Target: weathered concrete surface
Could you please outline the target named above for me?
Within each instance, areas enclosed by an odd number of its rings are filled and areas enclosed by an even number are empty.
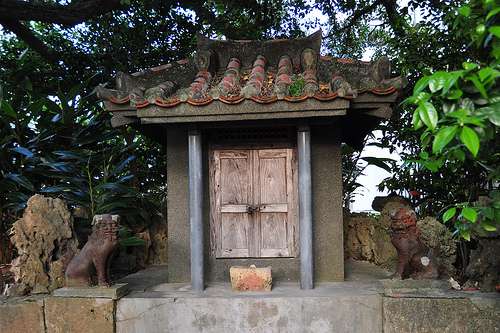
[[[12,298],[7,301],[7,300],[0,299],[0,332],[5,333],[14,333],[29,332],[31,333],[44,332],[43,298],[29,297],[27,298]]]
[[[168,282],[185,282],[190,281],[190,229],[188,217],[188,162],[187,131],[184,129],[172,129],[167,130],[167,182],[168,186],[167,205],[168,241]]]
[[[313,232],[315,281],[343,281],[343,233],[341,161],[340,140],[341,134],[339,128],[333,125],[313,127],[311,149],[312,158],[313,204]],[[183,128],[169,128],[167,132],[167,164],[168,172],[167,179],[168,187],[167,210],[168,232],[168,281],[173,283],[190,281],[190,257],[189,226],[187,206],[188,193],[187,174],[188,170],[187,155],[187,130]],[[210,253],[209,226],[209,215],[208,162],[208,135],[203,135],[203,141],[204,192],[205,260],[205,277],[207,282],[229,281],[229,267],[234,266],[272,266],[274,280],[283,282],[299,280],[299,258],[231,259],[215,259]]]
[[[168,283],[167,274],[168,270],[166,265],[159,265],[157,266],[152,266],[148,268],[129,275],[117,281],[117,283],[127,283],[130,290],[137,291],[145,291],[157,285]]]
[[[382,332],[382,300],[373,287],[366,286],[362,288],[347,285],[343,283],[322,284],[312,291],[302,291],[295,282],[275,287],[272,292],[249,292],[244,294],[232,292],[227,284],[208,287],[203,297],[198,296],[183,284],[168,284],[159,286],[150,292],[126,296],[117,302],[117,332],[181,332],[185,333],[196,332],[215,332],[219,333],[230,332],[283,332],[296,333],[312,332],[316,333],[329,332]]]
[[[90,298],[107,298],[116,300],[124,296],[129,292],[129,286],[125,283],[118,283],[120,284],[115,284],[109,287],[102,287],[98,286],[92,287],[67,287],[56,289],[53,293],[54,296],[59,297],[67,297]]]
[[[101,333],[114,333],[114,314],[115,310],[114,301],[109,299],[74,298],[52,297],[45,298],[45,324],[47,333]]]
[[[482,296],[480,301],[468,299],[444,298],[398,298],[384,297],[383,303],[384,327],[384,333],[417,333],[476,332],[487,333],[500,332],[500,298],[495,295],[497,301],[491,301],[485,300],[485,296]]]
[[[315,281],[342,281],[344,277],[343,219],[342,196],[342,181],[341,148],[340,144],[341,136],[340,126],[312,127],[311,159],[313,206],[313,220],[314,272]]]
[[[358,261],[349,259],[345,261],[345,281],[374,281],[386,279],[390,278],[392,272],[367,261]]]

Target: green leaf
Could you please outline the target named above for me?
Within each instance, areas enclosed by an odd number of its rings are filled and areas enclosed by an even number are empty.
[[[470,231],[468,230],[460,230],[460,236],[464,239],[468,241],[470,241]]]
[[[419,113],[420,118],[428,128],[434,130],[437,124],[438,120],[438,114],[435,108],[432,103],[426,102],[425,103],[421,103],[417,109]]]
[[[446,73],[445,77],[445,81],[443,89],[443,94],[447,93],[456,83],[459,78],[463,76],[463,71],[455,71],[451,72],[444,72]]]
[[[394,160],[386,158],[368,157],[362,157],[361,159],[367,162],[368,164],[373,165],[374,165],[387,171],[387,172],[391,172],[391,168],[390,167],[386,162],[390,162]]]
[[[489,121],[495,125],[495,126],[500,127],[500,112],[492,112],[494,113],[490,113],[488,116]]]
[[[9,103],[5,100],[1,100],[0,103],[0,110],[4,112],[3,113],[10,117],[14,119],[17,119],[17,114],[16,112]]]
[[[468,116],[468,113],[466,109],[464,109],[462,108],[448,113],[445,115],[451,117],[456,118],[462,121]]]
[[[438,91],[444,87],[447,79],[448,73],[442,71],[438,71],[431,76],[428,83],[430,91],[433,93],[437,91]]]
[[[468,6],[465,5],[458,8],[458,13],[463,16],[465,17],[469,17],[471,13],[471,8]]]
[[[500,26],[493,26],[489,28],[489,32],[496,36],[498,38],[500,38]]]
[[[429,158],[429,154],[425,151],[422,151],[419,153],[419,157],[424,160],[425,160]]]
[[[429,145],[431,138],[431,132],[429,131],[424,131],[420,137],[421,144],[423,148],[427,147]],[[425,154],[427,157],[423,158],[426,159],[428,158],[428,152],[423,151],[418,155],[422,156],[422,154]]]
[[[436,135],[433,142],[432,149],[433,153],[435,154],[441,152],[446,145],[454,138],[457,132],[458,128],[457,126],[448,126],[440,129]]]
[[[5,175],[5,178],[10,180],[14,182],[28,190],[33,192],[34,191],[34,187],[32,183],[24,176],[19,174],[9,173]]]
[[[416,95],[422,91],[426,88],[430,79],[430,77],[429,76],[425,76],[421,78],[416,82],[416,83],[413,90],[413,95]]]
[[[412,119],[412,124],[415,130],[416,130],[420,129],[423,125],[422,121],[421,120],[419,115],[418,108],[414,111]]]
[[[119,244],[124,247],[142,246],[146,244],[144,240],[135,236],[132,236],[125,239],[121,239],[119,240]]]
[[[135,155],[131,155],[123,161],[115,168],[111,174],[111,175],[115,175],[118,174],[123,171],[128,164],[132,161],[135,160],[136,156]]]
[[[486,17],[486,21],[487,21],[491,18],[499,13],[500,13],[500,7],[497,7],[490,11]]]
[[[455,90],[450,91],[446,97],[451,100],[459,99],[463,94],[462,90],[457,89],[453,89]]]
[[[476,33],[479,35],[483,35],[486,30],[486,28],[484,24],[479,24],[476,28]]]
[[[482,221],[481,224],[480,224],[483,229],[489,232],[493,232],[497,230],[497,228],[496,226],[492,224],[487,221]]]
[[[430,94],[426,92],[421,92],[414,96],[413,97],[412,95],[414,104],[418,104],[422,102],[426,102],[431,98],[431,94]]]
[[[445,223],[455,216],[456,212],[456,207],[451,207],[453,208],[449,208],[443,215],[443,222]]]
[[[29,149],[19,146],[17,147],[11,149],[11,150],[23,155],[29,158],[33,157],[34,155]]]
[[[476,157],[479,150],[480,143],[477,135],[474,130],[466,126],[465,125],[462,129],[460,136],[460,139],[468,149],[473,155],[475,157]]]
[[[489,67],[484,67],[486,68],[482,68],[478,73],[479,79],[483,82],[488,78],[491,76],[494,76],[498,74],[498,71],[495,71],[493,68]]]
[[[464,69],[468,71],[476,68],[479,67],[477,64],[468,62],[464,62],[462,65]]]
[[[453,156],[457,159],[463,162],[464,160],[465,162],[465,153],[460,149],[458,149],[453,151]]]
[[[483,85],[476,76],[472,76],[468,78],[474,85],[483,97],[487,99],[488,97],[488,95]]]
[[[464,207],[462,210],[461,215],[466,219],[473,223],[475,223],[477,220],[477,214],[476,210],[470,207]]]
[[[442,160],[429,160],[431,159],[427,160],[419,161],[424,167],[433,172],[437,172],[442,165],[443,164]]]

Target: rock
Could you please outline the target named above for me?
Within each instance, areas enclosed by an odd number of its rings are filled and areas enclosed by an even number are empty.
[[[35,333],[40,332],[45,332],[44,324],[43,305],[43,300],[35,298],[24,299],[11,299],[7,302],[0,302],[0,331],[3,333],[8,333],[31,332]]]
[[[380,223],[380,219],[364,214],[351,214],[344,218],[345,224],[345,253],[347,257],[352,259],[371,262],[379,266],[387,268],[392,268],[397,260],[397,251],[391,243],[389,229],[388,227]]]
[[[14,274],[15,284],[13,290],[20,294],[33,293],[47,293],[64,285],[64,271],[66,266],[76,252],[78,244],[73,227],[73,218],[65,203],[60,199],[48,198],[41,195],[35,195],[29,199],[22,218],[15,222],[11,230],[11,241],[17,250],[18,256],[13,260],[11,270]]]
[[[163,265],[167,264],[167,241],[168,243],[167,226],[166,221],[160,217],[153,217],[153,222],[149,229],[150,234],[151,248],[150,246],[149,264],[158,265]]]
[[[82,332],[89,332],[110,333],[114,332],[114,302],[112,299],[92,298],[75,298],[53,297],[49,297],[45,299],[45,317],[47,332],[63,333]]]
[[[3,295],[6,290],[6,287],[13,282],[13,275],[10,269],[11,269],[11,265],[4,265],[0,264],[0,296]]]
[[[6,232],[0,227],[0,265],[5,264],[7,264],[11,262],[13,253],[12,252],[12,245],[9,238],[8,239],[7,232]]]
[[[433,217],[426,217],[417,222],[417,226],[420,231],[420,238],[424,245],[433,250],[433,255],[438,259],[439,275],[440,277],[445,278],[455,275],[455,268],[453,265],[456,260],[456,253],[457,245],[452,234],[445,225],[441,223]]]
[[[249,266],[251,267],[234,266],[230,268],[230,277],[231,281],[232,289],[236,291],[271,291],[272,284],[272,280],[271,267],[267,267],[257,268],[253,265]]]
[[[398,196],[394,194],[391,194],[387,196],[379,196],[375,197],[372,203],[372,207],[375,211],[382,212],[385,207],[389,204],[388,209],[392,206],[395,206],[392,208],[398,208],[402,206],[406,206],[410,207],[411,205],[408,200],[402,197]]]
[[[500,284],[500,238],[479,238],[477,248],[471,251],[469,262],[469,264],[466,269],[465,274],[467,278],[467,282],[464,288],[478,286],[483,291],[496,291],[496,285]]]

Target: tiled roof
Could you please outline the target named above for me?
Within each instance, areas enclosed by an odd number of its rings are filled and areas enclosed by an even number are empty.
[[[310,99],[326,102],[339,98],[348,99],[356,99],[360,94],[387,95],[392,94],[402,87],[404,81],[399,77],[391,78],[390,61],[385,57],[369,62],[320,56],[321,31],[305,38],[289,40],[254,41],[229,41],[211,40],[198,35],[198,49],[194,58],[156,67],[142,72],[132,74],[118,73],[116,89],[97,88],[99,97],[117,106],[139,110],[153,105],[164,108],[173,108],[184,102],[194,106],[202,106],[218,101],[227,105],[239,104],[245,100],[251,100],[259,104],[269,104],[279,100],[295,103]]]

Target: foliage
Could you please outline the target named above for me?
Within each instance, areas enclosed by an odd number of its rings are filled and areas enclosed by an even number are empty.
[[[412,161],[437,174],[445,164],[458,169],[463,165],[474,165],[484,173],[483,183],[468,189],[466,201],[456,202],[443,213],[443,222],[453,221],[457,231],[465,240],[470,240],[471,230],[496,231],[500,220],[500,192],[498,188],[500,177],[500,153],[498,149],[498,128],[500,124],[500,91],[497,80],[500,75],[500,26],[497,19],[500,8],[494,1],[472,1],[467,5],[460,7],[454,23],[455,27],[462,28],[463,35],[471,40],[471,46],[488,50],[490,57],[483,62],[464,62],[461,70],[449,71],[437,71],[431,75],[424,76],[414,85],[413,95],[405,101],[416,106],[412,120],[415,130],[421,130],[420,143],[422,149],[418,158]],[[481,200],[480,196],[490,196]]]
[[[4,231],[11,224],[24,208],[28,198],[36,192],[64,198],[72,207],[84,212],[85,221],[88,225],[93,215],[103,213],[112,213],[121,215],[125,225],[136,228],[146,224],[150,219],[150,214],[157,212],[161,203],[153,201],[147,190],[142,193],[150,179],[138,179],[139,173],[133,174],[134,169],[148,168],[141,164],[150,161],[138,160],[135,153],[141,151],[140,141],[127,141],[123,139],[124,134],[110,127],[109,115],[101,110],[92,94],[86,94],[85,82],[70,89],[67,93],[60,92],[57,97],[51,96],[36,97],[25,90],[25,98],[2,99],[0,103],[1,148],[0,153],[0,212]]]
[[[73,87],[91,72],[99,73],[88,84],[94,86],[102,82],[109,82],[115,70],[133,72],[183,58],[191,54],[195,46],[195,34],[199,32],[212,37],[264,39],[274,37],[303,37],[305,29],[318,26],[320,18],[327,17],[323,26],[323,53],[330,53],[334,56],[360,58],[367,49],[376,55],[389,54],[394,66],[393,70],[407,77],[410,83],[402,95],[410,95],[413,86],[422,74],[438,71],[458,70],[463,61],[482,63],[489,53],[484,48],[470,47],[467,35],[474,32],[476,26],[469,22],[456,23],[455,7],[463,5],[466,0],[422,1],[341,0],[308,2],[301,0],[277,0],[255,1],[214,0],[201,2],[155,1],[125,1],[113,10],[99,8],[78,23],[56,24],[63,14],[48,18],[28,10],[22,11],[23,19],[12,14],[11,19],[23,21],[41,45],[50,50],[51,56],[25,35],[8,34],[9,29],[0,34],[0,80],[4,86],[5,97],[15,110],[24,110],[39,98],[58,95],[62,87]],[[384,160],[384,164],[392,163],[393,175],[381,184],[382,188],[408,196],[412,195],[413,201],[421,214],[437,215],[454,202],[466,202],[488,182],[487,171],[477,163],[442,163],[437,174],[417,163],[398,163]],[[161,147],[140,136],[127,133],[127,144],[137,144],[136,157],[127,168],[135,177],[130,182],[139,192],[154,196],[157,203],[164,193],[164,166],[158,157]],[[408,103],[396,109],[393,118],[379,127],[384,134],[379,145],[393,151],[397,149],[405,160],[421,160],[420,134],[412,130],[413,107]],[[343,157],[347,198],[357,187],[355,178],[362,166],[355,151]],[[69,6],[73,1],[57,1],[29,3],[41,7],[56,5]],[[29,120],[21,122],[17,131],[30,131]],[[39,189],[38,179],[27,178]],[[313,9],[323,15],[308,15]],[[7,155],[21,155],[9,149]],[[432,103],[439,113],[439,104]],[[478,156],[483,155],[482,145]],[[8,158],[4,161],[20,161]]]
[[[292,96],[301,96],[303,93],[304,88],[305,84],[305,81],[302,75],[294,75],[292,78],[292,82],[289,87],[289,94]]]
[[[392,159],[369,156],[363,156],[363,151],[354,149],[348,145],[342,144],[342,165],[343,187],[343,207],[348,208],[355,200],[356,196],[360,195],[358,190],[364,186],[358,182],[359,177],[363,175],[366,168],[371,164],[388,172],[392,171],[390,166],[393,161]],[[364,147],[371,146],[377,146],[378,144],[373,141],[373,135],[369,135],[365,140]]]

